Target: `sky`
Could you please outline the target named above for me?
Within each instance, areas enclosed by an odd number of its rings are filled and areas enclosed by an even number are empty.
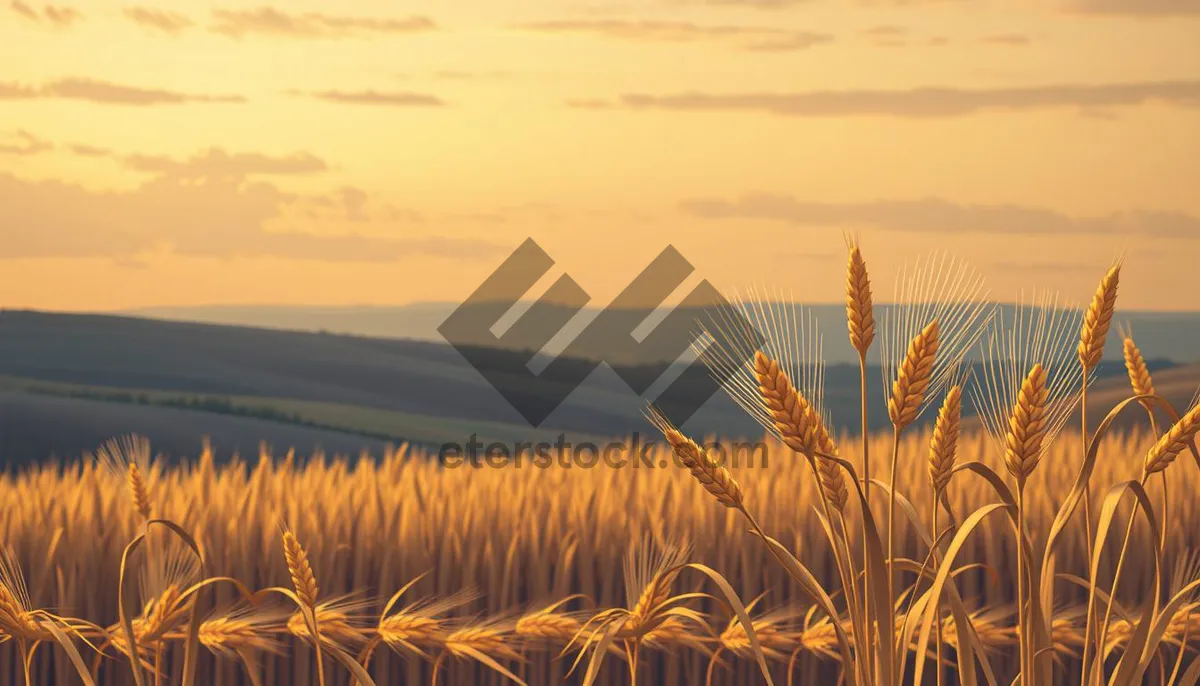
[[[589,0],[293,1],[271,5],[233,0],[156,2],[0,0],[0,231],[0,307],[87,311],[216,304],[375,305],[462,300],[526,238],[532,238],[601,305],[670,244],[705,278],[726,292],[764,285],[813,303],[843,299],[846,235],[858,236],[882,302],[902,265],[938,249],[963,258],[987,276],[991,296],[1002,301],[1038,288],[1084,303],[1113,259],[1123,259],[1122,305],[1139,309],[1200,309],[1193,283],[1200,232],[1200,0]]]

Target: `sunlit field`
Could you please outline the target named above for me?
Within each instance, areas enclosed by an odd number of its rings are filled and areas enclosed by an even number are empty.
[[[799,586],[756,539],[737,513],[716,503],[684,469],[664,469],[443,469],[422,454],[400,451],[386,456],[293,458],[280,455],[245,456],[217,466],[211,453],[170,469],[155,465],[144,478],[151,517],[174,520],[203,546],[207,576],[230,576],[252,590],[291,585],[281,538],[285,525],[306,548],[319,589],[318,601],[350,596],[349,627],[332,639],[356,656],[376,638],[380,614],[391,594],[420,577],[394,609],[476,588],[482,596],[446,613],[447,623],[497,619],[504,636],[498,662],[531,683],[556,683],[570,667],[579,647],[567,649],[581,623],[601,609],[629,606],[623,566],[628,553],[643,536],[692,546],[686,558],[721,572],[746,604],[765,593],[750,613],[780,618],[762,637],[777,684],[836,668],[837,648],[832,633]],[[118,635],[117,593],[122,551],[144,525],[125,479],[88,460],[3,476],[0,532],[25,573],[32,608],[48,608],[58,615],[85,619]],[[729,611],[717,600],[684,601],[703,623],[669,619],[644,638],[643,683],[702,683],[717,651],[713,683],[751,683],[762,679],[742,633],[729,630]],[[769,465],[732,470],[762,528],[789,547],[827,588],[837,588],[837,572],[814,509],[820,498],[804,460],[772,441]],[[999,679],[1009,680],[1015,667],[1013,537],[1002,519],[991,518],[971,538],[956,563],[980,565],[958,578],[959,593],[986,626],[979,630]],[[268,620],[253,628],[270,651],[244,652],[263,683],[314,683],[314,652],[286,629],[295,608],[279,597],[245,616]],[[1079,436],[1061,434],[1027,489],[1030,527],[1041,539],[1079,467]],[[1192,547],[1200,527],[1195,466],[1188,457],[1168,478],[1167,570]],[[437,640],[418,644],[427,657],[401,646],[376,648],[366,666],[377,683],[427,683],[441,646]],[[1093,478],[1096,489],[1136,476],[1152,437],[1142,430],[1105,439]],[[931,497],[926,460],[930,435],[916,432],[903,439],[898,480],[927,531]],[[1074,664],[1082,639],[1084,594],[1063,583],[1055,618],[1055,641],[1066,664]],[[1153,588],[1146,528],[1139,524],[1120,597],[1132,606]],[[250,683],[241,656],[204,647],[196,683]],[[64,652],[51,639],[38,648],[30,671],[36,684],[80,683]],[[997,499],[982,479],[956,474],[947,490],[952,512],[960,515]],[[159,665],[164,683],[181,683],[186,614],[164,630]],[[1059,571],[1086,575],[1082,519],[1068,526],[1059,549]],[[562,608],[562,631],[547,638],[523,630],[522,615],[579,594]],[[976,432],[962,437],[958,457],[1003,469],[993,441]],[[97,683],[133,683],[128,660],[110,646],[99,666]],[[199,597],[204,618],[217,617],[240,601],[232,586],[219,585]],[[490,671],[468,658],[445,663],[444,683],[468,683]],[[11,638],[0,649],[0,682],[21,683],[19,645]],[[670,592],[721,594],[701,572],[683,571]],[[627,667],[615,652],[602,665],[600,683],[628,683]],[[920,560],[927,550],[913,526],[900,527],[901,551]],[[132,588],[128,607],[137,617],[146,598],[146,588]],[[348,683],[348,670],[327,664],[328,683]],[[878,455],[890,449],[891,436],[876,436],[871,446]],[[131,559],[134,579],[148,563],[139,551]],[[78,640],[74,641],[91,670],[95,653]],[[1178,650],[1173,643],[1161,652],[1170,667]],[[1110,579],[1112,561],[1105,559],[1100,577]],[[1156,503],[1161,487],[1157,479],[1149,488]],[[671,457],[661,447],[654,461]]]
[[[721,461],[714,438],[684,433],[653,405],[646,416],[662,436],[646,462],[631,448],[625,466],[447,466],[434,455],[406,448],[375,456],[212,455],[166,465],[141,438],[114,441],[76,462],[38,466],[0,479],[0,531],[6,550],[0,570],[0,664],[5,684],[292,684],[635,683],[1049,684],[1196,684],[1200,679],[1200,559],[1192,553],[1200,523],[1196,502],[1200,402],[1177,408],[1160,396],[1132,335],[1119,332],[1130,394],[1111,407],[1089,406],[1089,390],[1113,320],[1120,265],[1112,265],[1082,313],[1041,298],[1003,322],[981,298],[977,276],[958,261],[935,258],[901,279],[897,298],[904,306],[878,324],[890,432],[862,437],[835,434],[825,410],[821,342],[809,321],[760,298],[741,303],[753,327],[728,319],[709,322],[707,360],[733,399],[765,428],[765,460]],[[848,264],[847,330],[863,369],[877,332],[865,262],[852,244]],[[973,347],[982,348],[982,363],[964,362]]]

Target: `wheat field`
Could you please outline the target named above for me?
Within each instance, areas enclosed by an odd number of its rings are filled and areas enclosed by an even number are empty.
[[[252,589],[290,584],[280,532],[285,524],[305,546],[324,597],[354,594],[364,645],[389,595],[428,571],[412,590],[413,598],[448,597],[472,587],[483,595],[461,609],[462,615],[512,619],[573,594],[586,594],[591,602],[573,601],[564,608],[585,614],[626,604],[623,565],[628,550],[645,534],[692,544],[691,560],[719,570],[746,602],[767,592],[757,609],[766,612],[798,606],[791,642],[802,648],[806,603],[800,588],[751,536],[735,513],[714,503],[683,469],[442,469],[426,455],[402,449],[384,456],[295,458],[268,454],[216,464],[211,452],[172,468],[156,464],[144,478],[151,514],[177,522],[203,544],[209,575],[234,577]],[[143,524],[125,481],[89,459],[64,465],[48,465],[0,478],[0,535],[24,568],[33,605],[110,628],[117,623],[116,594],[122,551]],[[825,585],[836,586],[837,575],[818,523],[804,504],[818,501],[806,464],[773,441],[768,464],[732,470],[763,526],[793,549]],[[1009,633],[999,638],[997,670],[1010,673],[1013,545],[998,526],[974,537],[963,558],[995,570],[966,576],[959,586],[975,608],[997,611]],[[666,640],[645,663],[644,683],[693,683],[704,678],[716,640],[691,626],[685,640]],[[1079,435],[1062,435],[1030,488],[1031,529],[1042,530],[1079,464]],[[1169,483],[1171,549],[1183,551],[1195,545],[1200,517],[1196,507],[1197,470],[1181,468]],[[273,632],[284,654],[260,656],[263,683],[314,683],[312,651],[280,623]],[[557,683],[572,660],[558,657],[568,640],[522,639],[513,627],[509,639],[526,660],[509,666],[530,683]],[[1101,452],[1095,480],[1106,485],[1131,477],[1152,437],[1145,430],[1108,438]],[[924,462],[929,433],[905,437],[899,482],[919,512],[927,512],[930,498]],[[380,649],[369,664],[377,684],[429,683],[430,660]],[[40,648],[32,670],[36,684],[80,683],[61,650]],[[200,661],[200,683],[249,683],[237,658],[207,653]],[[817,633],[814,644],[800,653],[794,672],[800,684],[831,660],[828,634]],[[965,512],[994,499],[982,484],[956,480],[948,491],[954,512]],[[743,654],[721,658],[728,668],[714,669],[713,683],[747,683],[759,679],[751,657]],[[959,453],[999,467],[1000,460],[987,436],[979,433],[964,436]],[[1070,528],[1059,565],[1065,569],[1085,569],[1082,525]],[[127,662],[110,649],[97,683],[133,683]],[[12,640],[0,647],[0,682],[21,683],[21,668]],[[717,635],[728,626],[729,616],[717,602],[694,603]],[[449,683],[470,683],[487,670],[462,660],[447,667]],[[164,661],[164,682],[180,683],[180,645],[175,641]],[[620,657],[612,656],[601,675],[604,684],[628,682]],[[677,581],[678,592],[713,590],[704,576],[684,573]],[[205,605],[227,606],[237,600],[233,592],[222,587]],[[1148,569],[1124,589],[1131,599],[1146,591]],[[901,550],[920,548],[911,529],[903,528]],[[327,667],[331,683],[350,683],[346,671]],[[786,658],[772,667],[777,680],[785,681]],[[875,451],[887,451],[891,437],[874,437]],[[1077,634],[1083,621],[1064,607]],[[285,621],[293,611],[274,605]]]
[[[812,323],[760,299],[741,304],[754,326],[714,320],[706,355],[731,397],[762,425],[767,459],[729,465],[716,458],[716,437],[689,436],[652,405],[646,415],[662,437],[646,464],[630,453],[625,468],[443,466],[434,455],[407,446],[376,456],[216,456],[206,447],[196,459],[166,464],[143,438],[127,437],[67,465],[45,464],[0,477],[0,679],[25,684],[385,684],[548,683],[613,684],[1021,684],[1197,684],[1200,680],[1200,556],[1196,555],[1200,401],[1178,410],[1161,397],[1129,331],[1120,331],[1130,395],[1115,407],[1089,408],[1088,392],[1113,322],[1121,265],[1110,266],[1082,314],[1042,298],[1003,323],[981,297],[981,281],[963,263],[939,257],[898,280],[899,311],[876,323],[866,262],[852,242],[847,267],[847,331],[861,361],[863,418],[876,403],[865,395],[866,360],[878,332],[890,433],[837,435],[823,406],[824,368]],[[965,357],[978,346],[983,365],[968,372]],[[1066,426],[1076,416],[1104,418],[1097,425]],[[1143,422],[1118,432],[1112,422],[1133,416]]]

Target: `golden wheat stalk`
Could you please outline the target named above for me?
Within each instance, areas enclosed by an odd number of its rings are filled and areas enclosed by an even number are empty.
[[[1196,405],[1181,417],[1155,444],[1147,453],[1144,463],[1144,477],[1165,470],[1174,461],[1181,451],[1190,445],[1200,429],[1200,405]]]
[[[291,530],[283,533],[283,544],[286,563],[295,591],[300,600],[311,609],[316,607],[319,594],[319,588],[310,564],[307,553]]]
[[[708,451],[691,439],[682,434],[662,413],[652,406],[649,412],[649,418],[664,435],[682,466],[687,469],[698,482],[723,505],[730,508],[741,508],[743,503],[743,495],[741,487],[726,467],[713,458]]]
[[[545,642],[566,645],[571,643],[579,633],[583,626],[579,619],[570,614],[543,610],[527,614],[518,619],[515,626],[515,632],[518,637],[533,642]]]
[[[1077,351],[1081,365],[1086,370],[1091,370],[1100,362],[1113,315],[1116,301],[1121,267],[1119,263],[1111,267],[1101,281],[1085,314],[1081,327],[1079,344]]]
[[[754,369],[761,400],[768,413],[781,440],[792,450],[811,457],[815,448],[816,428],[819,418],[809,401],[798,391],[777,361],[771,359],[761,352],[755,352]]]
[[[1019,483],[1023,483],[1036,468],[1042,455],[1043,441],[1047,431],[1046,406],[1048,395],[1046,370],[1041,364],[1035,364],[1026,376],[1010,415],[1006,444],[1005,463],[1008,470]]]
[[[127,473],[127,481],[132,500],[136,510],[143,519],[149,519],[151,514],[149,498],[147,488],[143,477],[137,463],[130,461]]]
[[[889,416],[894,426],[899,430],[908,426],[915,420],[923,405],[925,394],[929,386],[939,345],[939,329],[937,320],[933,320],[910,342],[907,352],[892,386],[892,391],[888,404]]]
[[[1125,364],[1131,387],[1135,395],[1144,396],[1152,395],[1156,393],[1152,378],[1143,355],[1133,338],[1131,334],[1126,333],[1123,337],[1123,353]],[[1149,412],[1153,412],[1153,401],[1144,398],[1141,403]]]
[[[935,498],[944,491],[949,481],[956,460],[957,446],[960,434],[962,410],[962,387],[956,384],[947,393],[937,417],[930,443],[928,471]]]
[[[847,268],[847,320],[850,342],[861,358],[865,357],[875,337],[876,325],[873,309],[871,286],[865,262],[857,244],[851,244]]]

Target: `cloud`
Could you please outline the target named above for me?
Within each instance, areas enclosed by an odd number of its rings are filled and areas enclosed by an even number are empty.
[[[802,50],[833,41],[833,36],[829,34],[771,28],[724,25],[707,25],[678,21],[644,21],[583,19],[535,22],[518,25],[518,29],[537,33],[555,35],[590,35],[605,38],[631,41],[673,43],[722,42],[741,50],[767,52]]]
[[[810,2],[810,0],[707,0],[706,4],[720,6],[750,7],[758,9],[775,10],[788,7],[791,7]]]
[[[808,202],[781,195],[757,194],[732,201],[719,199],[696,199],[683,202],[680,207],[686,214],[707,219],[750,219],[774,221],[801,227],[834,229],[865,228],[913,232],[952,233],[984,233],[994,235],[1021,235],[1064,234],[1129,236],[1134,234],[1185,239],[1200,239],[1200,217],[1177,212],[1137,210],[1092,217],[1075,217],[1048,209],[1009,204],[968,204],[933,198],[914,200],[885,200],[856,203],[830,203]]]
[[[39,138],[26,130],[18,130],[8,137],[0,135],[0,154],[23,156],[37,155],[54,149],[54,144]]]
[[[1021,34],[1000,34],[984,37],[981,41],[982,43],[1001,46],[1020,47],[1029,45],[1032,41],[1031,37]]]
[[[37,99],[65,99],[86,101],[96,103],[138,106],[191,103],[245,103],[244,97],[231,95],[198,95],[160,89],[137,87],[84,78],[66,78],[48,82],[41,86],[30,86],[9,82],[0,82],[0,100]]]
[[[325,161],[307,152],[302,152],[280,157],[275,157],[260,153],[244,153],[230,154],[220,148],[211,148],[201,153],[179,160],[165,156],[132,155],[119,158],[124,166],[135,171],[186,179],[242,178],[252,175],[299,175],[325,172],[330,168]]]
[[[1072,0],[1068,6],[1070,10],[1083,13],[1118,15],[1171,16],[1200,15],[1200,3],[1195,0]]]
[[[123,9],[123,14],[127,19],[144,28],[174,36],[179,34],[195,25],[193,21],[184,15],[178,13],[150,7],[134,6]]]
[[[282,37],[321,39],[335,39],[367,35],[408,34],[435,31],[438,27],[434,21],[425,16],[415,16],[398,19],[342,16],[317,13],[292,14],[270,7],[262,7],[252,10],[212,10],[213,22],[210,31],[237,39],[250,35],[264,35]]]
[[[1041,86],[981,89],[969,89],[950,87],[929,87],[904,90],[858,90],[769,93],[760,92],[720,94],[697,92],[664,95],[638,94],[623,95],[613,104],[636,110],[713,111],[749,111],[796,117],[825,117],[871,115],[919,118],[953,117],[991,111],[1020,111],[1071,107],[1086,109],[1132,106],[1153,102],[1185,107],[1200,107],[1200,81],[1177,80],[1093,85],[1066,84]]]
[[[372,90],[350,92],[346,91],[329,90],[304,93],[299,91],[292,94],[303,95],[325,101],[350,104],[391,106],[402,107],[442,107],[447,104],[441,99],[433,95],[411,92],[383,92]]]
[[[80,157],[99,158],[111,157],[113,154],[110,149],[84,144],[71,144],[68,148],[71,153]]]
[[[285,192],[270,183],[228,178],[187,179],[168,175],[157,177],[132,190],[98,192],[60,181],[31,181],[0,173],[0,206],[5,207],[5,220],[0,225],[0,259],[75,258],[127,258],[151,251],[210,258],[253,257],[352,262],[390,261],[415,256],[449,256],[467,259],[490,257],[504,252],[502,247],[485,240],[406,235],[399,239],[352,233],[315,233],[299,230],[289,218],[303,198]],[[344,212],[346,194],[339,192],[334,198]]]
[[[43,6],[40,12],[34,7],[20,0],[12,0],[10,7],[11,11],[30,21],[47,24],[57,28],[66,28],[83,19],[83,15],[78,11],[72,8],[49,5]]]

